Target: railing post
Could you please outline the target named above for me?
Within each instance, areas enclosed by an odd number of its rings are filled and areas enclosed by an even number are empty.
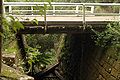
[[[120,22],[120,8],[119,10],[119,24]]]
[[[5,6],[3,4],[2,8],[4,9],[2,10],[4,15],[5,11]]]
[[[31,11],[33,16],[33,6],[31,6]]]
[[[94,13],[94,6],[91,6],[91,13]]]
[[[55,6],[53,6],[53,15],[55,15]]]
[[[76,7],[76,11],[75,12],[78,17],[79,15],[79,11],[78,13],[79,8],[78,4]]]
[[[85,24],[85,4],[83,4],[83,24]]]
[[[9,6],[9,12],[8,13],[12,15],[12,6]]]

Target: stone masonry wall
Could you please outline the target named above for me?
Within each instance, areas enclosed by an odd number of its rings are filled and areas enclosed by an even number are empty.
[[[68,37],[66,39],[65,48],[63,48],[63,51],[64,53],[62,62],[64,75],[65,76],[65,80],[120,80],[120,60],[116,51],[114,48],[109,48],[107,49],[96,46],[94,41],[91,37],[91,34],[87,34],[88,33],[84,34],[76,34],[68,35]]]
[[[84,57],[83,62],[84,60],[82,73],[83,75],[82,80],[120,80],[120,61],[119,56],[115,49],[113,48],[111,48],[107,49],[98,47],[94,45],[94,42],[90,44],[85,45],[87,46],[85,47],[89,49],[86,49],[84,53]]]

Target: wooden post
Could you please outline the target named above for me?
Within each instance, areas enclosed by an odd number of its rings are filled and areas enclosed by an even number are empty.
[[[2,34],[2,20],[3,8],[3,0],[0,0],[0,31]],[[2,36],[0,34],[0,73],[1,75],[2,62]]]

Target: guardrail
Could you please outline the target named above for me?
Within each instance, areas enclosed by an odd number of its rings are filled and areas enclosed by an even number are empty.
[[[45,3],[46,5],[50,6],[49,3],[45,2],[4,2],[4,11],[6,14],[6,9],[8,8],[7,14],[8,12],[8,14],[16,15],[15,12],[16,13],[17,11],[17,14],[19,11],[19,14],[18,14],[17,15],[30,15],[36,16],[40,14],[35,14],[35,12],[39,12],[39,9],[34,9],[37,7],[44,6]],[[82,8],[83,10],[83,4],[81,3],[57,3],[53,2],[50,4],[52,5],[50,10],[50,8],[46,10],[47,15],[74,15],[78,16],[82,14],[83,12]],[[94,13],[94,6],[85,6],[87,10],[86,9],[86,13]],[[30,9],[19,9],[21,8],[17,9],[13,9],[16,7],[27,7]],[[21,13],[26,13],[24,12],[28,12],[28,14],[23,14]],[[88,8],[90,9],[87,9]]]
[[[61,3],[51,2],[52,8],[47,9],[46,11],[46,15],[48,16],[52,15],[53,16],[64,16],[62,15],[67,16],[65,15],[70,16],[83,16],[83,23],[85,23],[85,17],[88,16],[92,15],[97,16],[119,16],[120,18],[120,13],[119,9],[117,13],[102,13],[104,12],[100,13],[102,12],[96,13],[95,11],[97,7],[95,6],[107,6],[105,7],[112,6],[118,6],[118,10],[120,6],[120,3]],[[8,13],[9,15],[18,16],[40,16],[40,15],[35,13],[39,12],[39,9],[35,9],[36,5],[37,7],[44,6],[45,3],[46,5],[50,6],[49,3],[45,2],[5,2],[3,3],[4,7],[4,13]],[[23,9],[17,8],[19,9],[13,9],[16,7],[28,7],[28,9]],[[21,14],[16,14],[16,12],[19,13]],[[8,12],[7,10],[8,8]]]

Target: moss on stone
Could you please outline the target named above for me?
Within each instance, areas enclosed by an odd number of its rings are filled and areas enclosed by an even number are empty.
[[[28,80],[33,80],[33,78],[31,78],[19,71],[15,69],[4,64],[2,64],[2,72],[0,76],[0,80],[20,80],[21,77],[26,77],[31,79]],[[25,80],[26,80],[26,79],[25,78]]]

